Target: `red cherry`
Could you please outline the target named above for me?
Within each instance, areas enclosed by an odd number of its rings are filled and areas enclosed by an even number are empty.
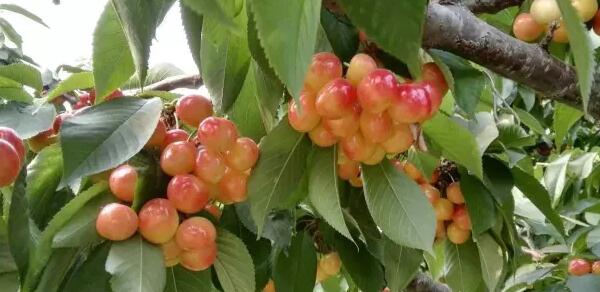
[[[422,83],[404,83],[399,86],[399,94],[393,99],[388,111],[391,118],[398,123],[414,123],[421,122],[428,118],[431,112],[431,101],[428,93]]]
[[[188,134],[186,131],[179,129],[171,129],[166,132],[165,138],[162,145],[161,150],[163,150],[170,144],[180,141],[187,141],[188,139]]]
[[[239,135],[235,124],[227,119],[215,117],[208,117],[201,122],[199,126],[197,135],[202,145],[214,151],[223,153],[233,147]]]
[[[176,209],[169,200],[161,198],[156,198],[145,203],[139,213],[139,230],[142,236],[147,240],[152,243],[158,244],[165,243],[172,239],[178,229],[179,221],[179,216]]]
[[[53,122],[53,126],[52,127],[54,134],[58,134],[64,120],[73,116],[73,113],[69,112],[65,112],[56,116]]]
[[[469,238],[471,234],[470,230],[464,230],[457,226],[455,222],[452,222],[447,226],[446,233],[447,236],[450,241],[455,244],[461,244],[466,242]]]
[[[399,94],[398,90],[400,85],[395,76],[391,71],[384,69],[375,69],[363,78],[358,85],[357,89],[358,99],[364,110],[374,113],[380,113],[386,110],[390,105],[393,99],[395,99]]]
[[[594,261],[592,264],[592,273],[596,275],[600,275],[600,261]]]
[[[167,189],[167,197],[180,212],[190,214],[198,212],[204,208],[208,202],[210,197],[208,185],[192,175],[187,174],[185,175],[178,175],[172,178],[169,183]]]
[[[317,113],[322,117],[330,119],[336,119],[347,115],[351,115],[355,110],[355,105],[357,101],[356,89],[346,80],[342,78],[337,78],[326,84],[321,90],[317,96],[315,106]]]
[[[318,92],[325,84],[334,79],[342,77],[342,63],[336,55],[328,52],[321,52],[314,55],[313,57],[304,81],[305,87],[309,88],[313,92]]]
[[[164,140],[166,136],[167,128],[163,120],[159,120],[151,137],[150,138],[146,143],[145,147],[152,148],[160,148],[163,144]]]
[[[349,80],[352,85],[357,86],[362,79],[367,75],[377,68],[377,64],[375,60],[370,56],[366,54],[361,53],[354,55],[351,60],[345,77]]]
[[[443,73],[436,63],[431,62],[423,65],[422,72],[422,78],[423,80],[431,82],[432,85],[438,89],[442,96],[445,95],[448,90],[448,86]]]
[[[532,42],[539,38],[544,31],[544,26],[537,23],[530,13],[520,13],[515,19],[513,23],[513,33],[517,39],[527,42]]]
[[[600,11],[599,9],[596,13],[596,14],[594,17],[592,27],[593,27],[593,31],[598,35],[600,35]]]
[[[206,118],[213,115],[212,102],[207,98],[201,95],[187,95],[182,97],[177,101],[176,108],[176,113],[179,119],[184,123],[192,127],[196,127]]]
[[[118,198],[123,201],[128,202],[132,202],[134,198],[135,191],[138,175],[136,169],[131,166],[127,165],[122,165],[112,171],[109,178],[109,186],[112,193]]]
[[[109,95],[105,97],[105,101],[108,101],[112,100],[117,99],[123,96],[123,94],[121,90],[118,89],[114,91]]]
[[[322,122],[324,128],[335,136],[341,138],[349,136],[355,133],[360,128],[359,122],[361,110],[360,106],[356,103],[353,113],[349,115],[342,117],[338,119],[323,119]]]
[[[326,147],[333,146],[338,141],[336,136],[332,133],[327,130],[323,125],[324,124],[319,124],[319,125],[309,132],[309,138],[317,145],[321,147]]]
[[[340,141],[340,145],[346,157],[354,161],[363,161],[368,159],[372,156],[376,149],[376,145],[364,137],[360,131],[359,131],[343,139]]]
[[[212,266],[216,258],[217,254],[217,247],[216,243],[206,247],[206,248],[190,251],[184,251],[180,256],[180,262],[183,267],[189,270],[194,271],[200,271],[205,270]]]
[[[241,137],[243,138],[238,138],[234,146],[230,150],[225,153],[224,157],[226,162],[228,166],[236,170],[241,171],[246,171],[254,166],[258,159],[259,153],[259,149],[256,143],[252,139],[245,137]]]
[[[21,161],[18,153],[12,145],[8,141],[0,139],[0,187],[4,187],[9,185],[13,183],[16,179],[20,171]]]
[[[408,150],[414,142],[414,139],[412,133],[408,124],[395,124],[392,130],[392,135],[388,139],[381,143],[382,148],[388,153],[402,153]]]
[[[225,204],[229,204],[241,202],[245,201],[247,198],[247,175],[244,173],[229,169],[225,174],[220,181],[218,185],[219,189],[219,193],[216,199]]]
[[[160,164],[163,171],[167,174],[171,176],[190,173],[194,170],[196,154],[196,147],[192,142],[184,141],[178,141],[167,146],[161,155]]]
[[[136,231],[138,227],[138,217],[134,211],[130,207],[117,203],[110,203],[102,208],[96,220],[96,229],[99,235],[107,239],[114,241],[121,241],[130,238]]]
[[[190,217],[182,222],[178,228],[175,237],[177,244],[185,251],[206,249],[215,243],[217,232],[212,222],[205,218],[201,217]]]
[[[26,154],[24,145],[23,140],[21,140],[16,132],[16,131],[11,128],[5,127],[0,127],[0,140],[5,140],[13,146],[17,153],[21,161],[25,161],[25,154]]]
[[[198,150],[195,163],[194,174],[201,179],[208,183],[215,184],[219,182],[225,173],[227,167],[223,159],[219,154],[204,147],[202,147]]]
[[[568,270],[569,274],[576,276],[580,276],[591,273],[591,265],[587,260],[578,258],[575,258],[570,261],[568,265]]]
[[[456,205],[454,209],[454,211],[452,217],[453,222],[459,227],[464,230],[471,230],[471,220],[465,205],[463,204],[461,205]]]
[[[374,114],[370,112],[364,111],[360,116],[360,126],[361,132],[365,138],[374,143],[381,143],[385,141],[391,137],[393,133],[393,123],[391,119],[388,114],[384,112],[378,114]]]
[[[311,130],[319,124],[320,118],[319,114],[316,111],[315,105],[315,101],[316,97],[308,91],[304,90],[301,93],[299,100],[299,106],[294,99],[290,102],[288,110],[288,119],[290,124],[296,131],[301,132],[307,132]]]

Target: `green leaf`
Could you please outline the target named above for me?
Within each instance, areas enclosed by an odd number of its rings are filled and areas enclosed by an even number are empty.
[[[374,220],[386,236],[398,244],[431,252],[435,231],[435,215],[432,207],[417,184],[415,183],[403,173],[397,170],[389,161],[385,160],[379,164],[372,166],[362,165],[362,176],[364,183],[365,197],[368,208]]]
[[[113,242],[105,264],[105,270],[112,275],[110,282],[112,291],[119,292],[135,291],[154,292],[163,292],[166,285],[166,271],[162,251],[159,246],[146,242],[140,235],[137,235],[125,241]]]
[[[565,152],[547,165],[546,169],[544,173],[544,184],[550,195],[554,204],[560,200],[560,199],[566,184],[568,163],[571,158],[572,153],[568,152]]]
[[[312,164],[309,170],[309,197],[317,212],[337,231],[348,239],[354,241],[345,222],[341,203],[340,192],[341,185],[337,173],[337,147],[319,148],[315,149],[312,159]]]
[[[262,121],[268,133],[276,124],[279,106],[284,97],[285,89],[279,80],[275,76],[265,72],[263,68],[259,67],[256,63],[253,63],[254,74],[256,81],[256,92],[260,105]]]
[[[26,64],[20,63],[16,63],[8,65],[4,66],[0,66],[0,76],[13,80],[21,84],[26,85],[38,91],[42,91],[43,84],[40,72],[32,66]]]
[[[384,260],[383,264],[385,268],[385,273],[388,287],[393,291],[403,291],[420,269],[420,265],[423,259],[423,252],[419,250],[409,248],[398,245],[386,238],[384,245]]]
[[[255,292],[254,268],[252,259],[243,242],[237,237],[226,230],[220,229],[218,235],[217,241],[218,251],[217,257],[214,263],[214,267],[218,278],[224,291],[231,292]]]
[[[159,163],[159,158],[155,157],[151,154],[146,152],[141,152],[128,161],[130,165],[136,168],[138,174],[132,207],[134,210],[139,211],[148,200],[161,196],[165,189],[166,189],[165,176],[161,170]]]
[[[91,88],[95,86],[93,73],[88,71],[84,72],[74,73],[59,83],[48,93],[46,97],[46,101],[49,102],[53,100],[57,97],[68,92],[72,91],[76,89],[82,89]]]
[[[95,225],[96,219],[102,207],[110,203],[118,201],[110,192],[106,191],[104,194],[100,195],[86,203],[55,235],[51,246],[55,248],[68,247],[85,247],[92,246],[102,241],[102,239],[97,233]]]
[[[477,236],[477,235],[481,234],[496,224],[496,213],[493,199],[488,189],[475,177],[470,175],[464,171],[460,171],[460,186],[464,197],[468,212],[471,218],[477,218],[476,220],[472,220],[472,227],[473,235]]]
[[[575,68],[577,73],[577,78],[583,105],[584,111],[586,113],[589,100],[593,79],[593,71],[595,67],[595,60],[593,56],[593,52],[592,42],[589,36],[588,29],[584,26],[579,17],[577,12],[569,0],[557,0],[556,2],[561,11],[561,15],[567,30],[569,41],[569,43],[575,64]]]
[[[111,242],[105,242],[94,249],[88,256],[85,261],[75,267],[70,277],[65,282],[62,288],[64,292],[78,292],[82,291],[91,292],[101,292],[110,291],[110,274],[105,271],[105,263],[111,248]]]
[[[408,65],[410,71],[413,77],[419,77],[421,72],[421,65],[419,53],[427,7],[427,1],[423,0],[403,1],[395,1],[391,0],[383,1],[355,0],[342,0],[341,3],[345,11],[352,21],[355,24],[360,28],[383,49],[387,51]],[[402,25],[397,25],[398,19],[402,19]]]
[[[354,282],[362,291],[369,292],[379,292],[384,284],[384,274],[380,262],[370,254],[367,248],[361,241],[357,241],[356,245],[340,235],[335,234],[334,244],[335,248],[339,255],[344,267]]]
[[[458,117],[454,117],[454,120],[461,124],[466,128],[474,135],[477,142],[480,154],[483,154],[491,143],[497,138],[499,134],[494,117],[490,112],[477,112],[472,119],[468,120]]]
[[[543,135],[544,135],[544,129],[541,123],[532,115],[526,111],[519,108],[513,108],[513,109],[517,114],[522,123],[524,124],[533,131],[538,134]]]
[[[319,24],[321,0],[313,0],[283,1],[275,0],[251,0],[251,7],[256,25],[258,37],[271,66],[294,98],[298,98],[303,85],[305,75],[313,55],[317,37],[317,31]]]
[[[500,123],[496,126],[498,126],[499,134],[498,139],[502,144],[506,148],[519,148],[524,147],[531,146],[535,145],[536,141],[536,136],[529,134],[519,125],[515,124],[510,124]]]
[[[292,244],[287,252],[281,251],[276,258],[273,269],[273,277],[276,289],[280,291],[300,292],[301,291],[312,291],[314,286],[317,264],[317,255],[314,246],[313,238],[306,231],[297,234],[292,240]]]
[[[21,283],[25,282],[25,275],[30,266],[30,262],[32,250],[35,246],[34,234],[29,221],[29,209],[25,191],[26,187],[25,183],[26,173],[26,169],[22,169],[15,183],[12,191],[8,221],[8,243],[12,257],[18,269]]]
[[[140,151],[151,136],[158,121],[162,107],[162,102],[156,98],[147,100],[135,98],[120,98],[109,102],[103,103],[88,109],[71,118],[64,121],[61,130],[61,143],[63,151],[64,173],[61,185],[66,185],[83,176],[103,171],[122,163]]]
[[[59,290],[63,281],[80,254],[80,250],[75,248],[60,248],[54,250],[46,266],[35,291],[40,292],[46,292],[63,291]]]
[[[503,251],[490,234],[483,234],[477,238],[476,244],[478,251],[483,279],[489,291],[495,291],[502,276],[504,261]]]
[[[45,104],[40,107],[17,102],[9,102],[4,104],[0,104],[0,126],[8,127],[14,129],[18,134],[20,138],[25,139],[31,138],[37,134],[50,128],[56,115],[54,107],[50,104]]]
[[[359,45],[358,30],[352,25],[348,19],[336,15],[324,7],[321,10],[321,24],[332,47],[334,52],[342,61],[349,62],[356,53]]]
[[[229,113],[229,117],[238,127],[239,132],[243,136],[252,138],[255,141],[259,141],[266,133],[267,125],[272,125],[273,120],[263,120],[263,109],[259,100],[260,98],[256,89],[255,68],[256,64],[252,62],[241,90]]]
[[[28,174],[26,191],[27,199],[29,203],[30,216],[42,231],[54,214],[60,210],[73,196],[69,191],[65,190],[57,192],[55,191],[61,179],[63,171],[62,153],[60,148],[56,143],[41,150],[27,167]]]
[[[4,18],[0,18],[0,31],[11,41],[19,48],[23,47],[22,46],[22,39],[21,35],[19,35],[12,25],[5,19]]]
[[[127,81],[135,71],[132,55],[123,28],[121,24],[114,5],[108,2],[96,26],[93,37],[93,73],[96,89],[96,103],[102,102],[105,96],[109,95]]]
[[[593,291],[597,290],[600,285],[600,276],[592,274],[580,276],[569,276],[566,284],[569,289],[574,292],[587,291]]]
[[[32,103],[33,99],[34,98],[22,88],[8,88],[4,87],[4,88],[0,87],[0,98],[7,99],[5,100],[27,103]]]
[[[421,172],[425,177],[429,181],[435,170],[438,166],[439,162],[439,158],[437,158],[431,154],[426,152],[416,150],[411,148],[408,152],[408,160],[416,166]]]
[[[147,86],[161,81],[165,81],[169,78],[177,76],[185,75],[185,72],[176,66],[170,63],[158,63],[148,70],[148,74],[146,78],[144,83],[140,82],[138,74],[134,74],[126,83],[121,86],[121,89],[135,89],[140,87],[140,83],[143,86]]]
[[[214,286],[212,282],[210,270],[195,272],[182,267],[180,264],[176,266],[167,268],[167,283],[165,288],[165,292],[214,292],[219,291]]]
[[[511,169],[515,185],[539,210],[543,213],[551,224],[564,236],[564,227],[562,221],[557,212],[553,209],[550,196],[544,187],[530,174],[516,167]]]
[[[107,183],[102,182],[92,186],[85,191],[81,193],[63,207],[53,218],[48,224],[45,230],[40,235],[37,246],[29,260],[29,267],[25,281],[24,289],[28,291],[35,287],[43,270],[47,263],[52,253],[52,241],[54,237],[66,223],[70,221],[73,217],[87,202],[106,191],[108,187]]]
[[[476,291],[482,281],[482,275],[479,256],[475,244],[470,240],[460,245],[455,245],[447,241],[446,244],[444,273],[446,282],[453,291],[467,292]]]
[[[271,212],[267,215],[263,230],[259,237],[266,238],[272,241],[273,246],[281,249],[286,248],[291,244],[292,232],[295,225],[294,219],[288,210],[281,210],[283,211]],[[247,201],[241,203],[235,204],[235,212],[243,226],[254,234],[258,234],[258,229],[251,216],[251,209],[250,205]]]
[[[203,19],[202,15],[195,12],[190,8],[186,5],[180,5],[182,23],[186,34],[188,45],[190,49],[191,54],[197,67],[199,72],[201,71],[201,35]]]
[[[579,110],[563,104],[561,103],[556,103],[554,112],[553,123],[553,128],[555,132],[555,146],[559,149],[563,143],[566,136],[570,128],[583,116],[583,112],[579,111]]]
[[[232,32],[237,34],[241,34],[240,27],[235,23],[234,19],[234,12],[229,9],[228,4],[233,2],[214,0],[183,0],[182,3],[196,13],[196,14],[211,18],[219,21],[219,25],[223,26]]]
[[[454,161],[464,166],[476,176],[481,179],[483,175],[481,154],[480,154],[478,145],[472,134],[466,129],[442,114],[439,114],[423,124],[423,130],[428,139],[442,148],[442,155],[446,158]]]
[[[155,34],[156,29],[162,21],[166,13],[174,2],[174,0],[112,0],[115,9],[128,42],[136,69],[142,83],[145,80],[148,67],[148,60],[150,52],[150,47]]]
[[[14,12],[26,17],[44,26],[48,27],[43,21],[41,18],[27,10],[15,4],[0,4],[0,10],[4,10]]]
[[[508,291],[519,291],[518,288],[524,288],[531,285],[537,281],[547,277],[552,276],[552,272],[554,268],[554,265],[548,264],[532,263],[534,264],[530,264],[524,265],[518,268],[514,275],[509,276],[505,284],[506,289],[511,289]]]
[[[0,287],[4,287],[2,288],[7,292],[18,292],[19,290],[19,282],[18,273],[16,272],[6,272],[8,273],[4,273],[0,274]]]
[[[268,135],[264,137],[260,144],[260,157],[249,179],[248,186],[248,201],[251,207],[251,212],[252,218],[257,226],[257,234],[261,235],[264,229],[266,219],[271,210],[279,208],[287,203],[288,198],[294,190],[298,187],[302,177],[306,169],[306,159],[311,148],[311,145],[305,134],[297,132],[288,124],[287,117],[284,117],[282,121]]]

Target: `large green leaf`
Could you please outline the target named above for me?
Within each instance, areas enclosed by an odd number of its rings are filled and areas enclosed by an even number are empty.
[[[4,10],[14,12],[26,17],[38,23],[47,27],[48,27],[43,21],[41,18],[27,10],[15,4],[0,4],[0,10]]]
[[[502,276],[504,261],[504,257],[502,249],[496,242],[493,237],[488,234],[483,234],[477,238],[476,244],[478,251],[483,279],[489,291],[496,291],[496,288]]]
[[[362,165],[362,175],[364,183],[365,197],[369,210],[374,220],[381,229],[383,233],[397,244],[427,251],[431,251],[435,232],[435,215],[432,207],[417,184],[415,183],[403,173],[399,171],[387,160],[373,166]]]
[[[197,272],[188,270],[180,265],[167,268],[167,283],[165,288],[165,292],[214,292],[219,291],[214,286],[212,282],[210,270],[201,271]]]
[[[476,176],[481,179],[483,178],[482,160],[478,145],[474,137],[468,130],[461,126],[451,119],[442,114],[439,114],[423,124],[423,130],[428,139],[441,147],[442,155],[446,158],[454,161],[464,166]]]
[[[570,128],[583,116],[583,112],[579,110],[561,103],[556,103],[554,111],[553,122],[553,128],[555,132],[555,146],[559,149],[563,143],[566,136]]]
[[[148,68],[148,60],[150,52],[150,47],[155,34],[155,30],[162,21],[166,13],[175,0],[112,0],[115,9],[128,42],[136,69],[142,83],[146,77],[146,72]]]
[[[120,98],[88,109],[73,117],[64,121],[61,130],[61,143],[63,151],[64,171],[62,186],[86,175],[101,172],[124,162],[141,150],[154,131],[155,126],[158,122],[162,106],[161,101],[156,98],[148,100],[133,98]]]
[[[199,72],[201,72],[201,35],[203,19],[202,15],[195,12],[190,8],[186,5],[180,5],[182,23],[186,34],[188,45],[190,49],[191,54],[197,67]]]
[[[2,289],[7,292],[18,292],[19,290],[19,282],[18,273],[16,272],[6,272],[8,273],[4,273],[0,274],[0,286],[4,288]]]
[[[228,8],[228,4],[233,2],[226,0],[227,1],[211,0],[183,0],[182,3],[196,13],[196,14],[211,18],[219,21],[219,25],[223,26],[232,32],[237,34],[241,34],[240,27],[235,23],[234,18],[234,11]]]
[[[484,184],[475,177],[470,175],[465,171],[461,171],[460,174],[461,179],[460,184],[470,218],[477,218],[472,221],[472,231],[475,236],[481,234],[496,224],[496,214],[494,202],[491,194]]]
[[[62,288],[64,292],[79,292],[83,291],[90,292],[103,292],[110,291],[110,274],[105,271],[105,263],[111,248],[110,242],[103,243],[91,251],[86,260],[75,267],[70,277],[65,282]]]
[[[48,102],[53,100],[57,97],[63,94],[76,89],[82,89],[91,88],[95,85],[94,81],[94,77],[92,72],[85,71],[85,72],[74,73],[59,83],[47,94],[46,99]]]
[[[105,264],[106,271],[112,275],[110,282],[112,291],[119,292],[137,291],[152,292],[163,292],[166,285],[166,271],[162,251],[160,247],[145,241],[139,234],[125,241],[113,242]]]
[[[9,102],[4,104],[0,104],[0,125],[14,129],[18,134],[20,138],[25,139],[31,138],[37,134],[50,128],[53,122],[56,113],[54,108],[51,104],[46,104],[40,107],[17,102]]]
[[[229,113],[229,118],[236,124],[241,135],[252,138],[253,140],[258,141],[266,134],[267,126],[273,124],[272,118],[269,118],[262,114],[264,110],[260,102],[260,98],[256,89],[255,68],[256,64],[252,62],[249,69],[241,90],[238,97],[232,107]]]
[[[231,292],[255,292],[254,266],[252,259],[243,242],[234,235],[224,229],[220,229],[217,240],[218,252],[217,259],[215,260],[214,267],[218,278],[224,291]]]
[[[288,124],[287,117],[284,117],[282,121],[268,135],[264,137],[260,144],[260,157],[253,171],[248,183],[248,202],[250,203],[252,219],[257,225],[257,234],[262,234],[267,216],[271,210],[279,208],[288,203],[288,198],[292,193],[300,184],[301,179],[306,169],[306,158],[309,153],[311,145],[305,134],[297,132]]]
[[[317,257],[312,237],[306,231],[297,234],[293,239],[289,250],[280,252],[275,261],[273,269],[273,277],[276,289],[280,291],[300,292],[303,291],[312,291],[315,281],[317,262]]]
[[[327,9],[324,6],[321,10],[321,24],[332,47],[334,52],[342,61],[349,62],[356,53],[359,45],[358,29],[349,23],[348,19],[340,17]]]
[[[285,89],[275,75],[272,75],[267,72],[261,67],[255,64],[250,68],[254,70],[254,75],[256,82],[256,92],[260,105],[262,121],[268,132],[275,126],[277,120],[279,107],[283,100],[285,92]]]
[[[419,53],[427,7],[427,1],[423,0],[401,1],[388,0],[384,1],[354,0],[341,0],[341,4],[351,20],[382,48],[407,64],[414,78],[420,76],[421,69],[421,65]],[[402,19],[402,25],[398,25],[398,19]]]
[[[113,4],[108,2],[97,24],[94,32],[93,51],[93,72],[96,89],[96,102],[98,103],[102,101],[104,97],[108,95],[128,80],[135,71],[132,55],[122,26]]]
[[[35,246],[34,234],[29,221],[29,209],[26,194],[26,169],[23,169],[16,180],[12,191],[7,231],[8,239],[8,243],[12,257],[14,260],[19,272],[19,277],[22,283],[24,282],[26,273],[30,266],[30,262],[32,250]]]
[[[57,249],[54,249],[35,290],[37,292],[51,292],[62,291],[60,288],[63,281],[68,274],[72,266],[74,265],[80,254],[81,250],[74,248],[61,248]]]
[[[30,291],[35,287],[43,270],[47,263],[52,253],[52,242],[55,235],[66,223],[70,221],[77,212],[89,201],[99,195],[107,191],[108,187],[107,183],[101,182],[89,188],[85,191],[81,193],[63,207],[53,218],[48,224],[46,228],[40,235],[38,243],[29,260],[29,267],[25,280],[24,291]]]
[[[569,289],[574,292],[595,291],[600,287],[600,276],[592,274],[580,276],[569,276],[566,284]]]
[[[32,103],[33,99],[33,97],[22,88],[20,87],[17,88],[13,87],[0,87],[0,98],[7,100],[12,101],[27,103]]]
[[[453,291],[470,292],[475,292],[482,283],[482,275],[478,251],[473,241],[470,240],[465,243],[458,245],[452,244],[448,240],[446,244],[444,273],[446,282]]]
[[[383,264],[385,268],[385,273],[388,287],[393,291],[403,291],[405,288],[418,272],[423,258],[423,252],[415,249],[404,247],[396,244],[387,238],[384,244],[384,260]]]
[[[337,174],[337,147],[328,147],[326,148],[319,148],[315,149],[311,166],[309,170],[309,197],[312,204],[322,217],[337,231],[353,242],[352,237],[345,222],[340,198],[341,184]]]
[[[13,80],[21,84],[26,85],[38,91],[42,91],[43,84],[40,72],[35,68],[29,65],[21,63],[17,63],[4,66],[0,66],[0,76]]]
[[[568,35],[569,43],[575,64],[575,68],[577,73],[578,84],[582,100],[584,111],[588,111],[587,110],[593,79],[592,73],[593,74],[595,66],[594,52],[591,40],[589,36],[588,30],[581,21],[581,20],[571,1],[567,0],[557,0],[556,2],[560,9],[563,22],[566,26]]]
[[[546,189],[530,174],[516,167],[511,170],[512,172],[515,186],[545,215],[548,220],[561,234],[565,234],[563,223],[557,212],[553,209],[550,196]]]
[[[307,70],[313,54],[317,37],[317,29],[319,25],[321,0],[304,0],[290,1],[268,0],[251,0],[251,7],[260,41],[269,62],[288,90],[295,98],[299,97]]]
[[[282,210],[271,212],[267,215],[263,230],[259,237],[265,238],[270,240],[275,248],[286,248],[290,245],[295,222],[291,213],[287,210]],[[254,234],[258,234],[258,229],[252,218],[250,205],[247,201],[245,202],[239,203],[234,206],[236,214],[243,226]],[[227,212],[223,211],[225,215]]]
[[[340,235],[336,234],[334,238],[334,246],[339,255],[345,270],[347,271],[353,281],[360,290],[367,292],[380,292],[384,284],[384,273],[380,262],[370,253],[365,245],[361,241],[357,241],[355,244]]]
[[[30,211],[30,215],[40,229],[44,229],[49,220],[74,196],[66,189],[57,192],[56,189],[61,179],[63,171],[62,154],[59,145],[53,144],[43,149],[31,162],[27,167],[28,174],[27,181],[26,193]]]

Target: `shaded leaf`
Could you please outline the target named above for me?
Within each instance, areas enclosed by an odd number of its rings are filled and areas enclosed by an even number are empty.
[[[353,281],[362,291],[369,292],[380,292],[384,284],[384,273],[381,265],[378,260],[369,253],[365,245],[358,241],[355,244],[340,235],[335,235],[334,245],[340,257],[345,270],[347,271]]]
[[[180,265],[175,265],[177,266],[167,268],[167,282],[165,292],[206,292],[219,291],[214,286],[212,282],[210,270],[201,271],[197,272],[188,270]]]
[[[423,252],[415,249],[404,247],[396,244],[390,240],[386,239],[384,245],[384,260],[383,264],[385,268],[385,273],[388,287],[393,291],[403,291],[405,288],[414,277],[420,269],[420,265],[423,259]]]
[[[42,292],[62,291],[60,288],[63,281],[79,256],[80,250],[75,248],[58,248],[60,249],[55,249],[50,257],[38,284],[35,291]]]
[[[8,127],[14,129],[18,134],[20,138],[25,139],[31,138],[37,134],[50,128],[53,122],[56,113],[54,107],[48,103],[40,107],[17,102],[9,102],[4,104],[0,104],[0,126]]]
[[[252,259],[243,242],[237,237],[226,230],[220,229],[217,238],[218,253],[217,258],[214,263],[214,267],[218,278],[224,291],[233,292],[253,292],[255,289],[254,268]]]
[[[145,203],[151,199],[161,196],[166,188],[165,176],[160,167],[158,158],[147,152],[140,152],[131,159],[129,160],[128,164],[134,167],[138,173],[132,206],[134,210],[139,211]]]
[[[600,276],[593,274],[587,274],[589,275],[577,276],[569,276],[566,284],[569,289],[574,292],[585,291],[592,291],[597,290],[600,285]]]
[[[553,128],[555,132],[555,145],[558,149],[562,145],[567,134],[569,129],[583,116],[583,112],[579,111],[579,110],[563,104],[561,103],[556,103],[554,112],[553,121]]]
[[[327,9],[323,7],[321,10],[321,17],[320,15],[321,24],[332,47],[334,52],[342,61],[349,62],[356,53],[359,45],[358,30],[352,25],[348,19],[337,16]]]
[[[488,189],[475,177],[469,174],[464,171],[460,171],[460,185],[465,201],[470,218],[477,218],[476,220],[472,220],[472,227],[473,235],[478,235],[484,232],[496,224],[496,213],[493,199]]]
[[[219,25],[226,27],[231,32],[238,34],[241,33],[239,28],[234,21],[234,14],[231,10],[226,7],[228,5],[225,3],[232,3],[227,1],[211,0],[183,0],[182,3],[196,13],[219,21]]]
[[[297,234],[293,239],[290,247],[287,252],[282,251],[278,255],[275,261],[273,269],[273,277],[276,289],[280,291],[300,292],[301,291],[311,291],[314,287],[317,264],[317,255],[314,246],[313,238],[306,231]]]
[[[46,101],[49,102],[53,100],[57,97],[68,92],[72,91],[76,89],[84,89],[91,88],[95,86],[93,73],[86,71],[84,72],[74,73],[56,85],[46,96]]]
[[[448,241],[446,243],[444,275],[447,284],[455,291],[467,292],[476,291],[482,282],[482,275],[479,256],[477,249],[473,241],[470,240],[465,243],[458,245],[453,244]]]
[[[110,274],[105,271],[105,263],[111,248],[110,242],[106,242],[93,250],[84,261],[74,268],[73,272],[63,285],[63,292],[78,292],[82,291],[91,292],[101,292],[110,291]]]
[[[19,279],[24,282],[26,273],[30,266],[29,262],[31,257],[32,251],[35,247],[35,242],[29,220],[29,209],[26,194],[26,169],[23,168],[14,184],[11,197],[10,210],[7,223],[8,223],[7,233],[8,237],[8,243],[12,257],[19,271]]]

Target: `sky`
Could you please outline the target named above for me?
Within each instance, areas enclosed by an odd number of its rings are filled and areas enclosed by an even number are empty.
[[[0,2],[17,4],[41,17],[50,28],[45,27],[11,12],[2,12],[1,16],[7,19],[23,37],[23,51],[37,62],[43,68],[53,70],[61,64],[77,65],[86,60],[91,60],[92,50],[93,31],[107,0],[62,0],[60,5],[53,4],[51,0],[0,0]],[[154,64],[161,63],[171,63],[188,73],[197,73],[197,69],[190,53],[179,13],[178,1],[171,9],[160,26],[157,30],[155,39],[151,48],[150,67]]]

